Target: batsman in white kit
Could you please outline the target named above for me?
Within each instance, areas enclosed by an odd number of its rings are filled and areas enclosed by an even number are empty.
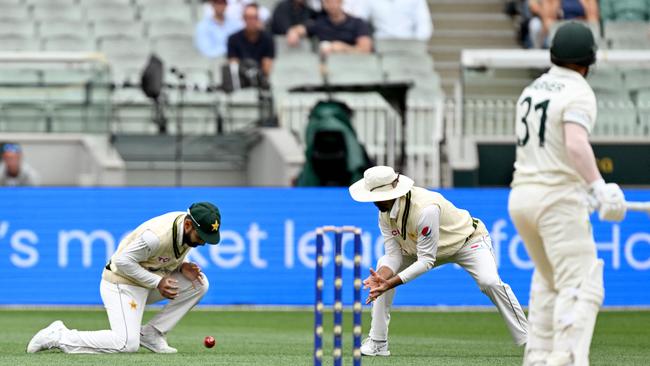
[[[590,30],[580,23],[570,22],[560,27],[555,34],[550,52],[554,66],[525,89],[519,98],[516,123],[517,141],[515,169],[509,201],[509,213],[535,266],[531,284],[529,308],[530,331],[523,364],[527,366],[585,366],[589,364],[589,350],[598,311],[604,297],[603,274],[603,261],[596,258],[596,248],[589,219],[590,207],[598,206],[600,220],[621,221],[626,214],[625,197],[617,184],[606,184],[599,173],[589,137],[596,121],[597,105],[595,95],[585,78],[596,57],[596,43]]]
[[[176,349],[169,346],[165,335],[195,306],[208,290],[208,280],[197,265],[184,260],[191,249],[206,243],[217,244],[220,239],[221,216],[217,207],[209,202],[193,203],[186,212],[171,212],[146,221],[122,240],[103,272],[100,287],[100,294],[107,312],[111,330],[81,331],[66,328],[63,322],[57,320],[34,336],[26,347],[28,353],[57,348],[66,353],[108,353],[137,352],[141,345],[156,353],[177,353]],[[166,298],[170,300],[146,325],[141,326],[145,305],[161,301]]]
[[[414,186],[414,181],[386,166],[376,166],[365,171],[364,178],[350,186],[349,191],[354,200],[360,202],[373,202],[379,210],[379,225],[385,244],[385,254],[378,261],[376,271],[370,269],[371,275],[362,282],[370,290],[367,303],[372,302],[372,320],[368,338],[362,343],[361,352],[367,356],[389,356],[388,341],[388,330],[390,319],[390,311],[397,286],[407,283],[435,267],[448,263],[456,263],[469,273],[482,291],[497,308],[504,320],[516,345],[524,345],[527,341],[527,320],[517,299],[508,284],[504,283],[499,276],[489,233],[481,220],[472,217],[468,211],[456,207],[439,193]]]

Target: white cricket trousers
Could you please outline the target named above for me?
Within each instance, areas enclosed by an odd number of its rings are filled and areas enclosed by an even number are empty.
[[[531,184],[513,187],[509,197],[509,213],[535,267],[531,283],[529,307],[530,337],[525,354],[524,365],[562,365],[585,366],[589,364],[589,349],[598,311],[604,297],[602,261],[597,260],[596,249],[591,227],[584,189],[578,186],[559,186],[553,187]]]
[[[149,289],[137,286],[117,284],[102,280],[100,286],[100,293],[107,312],[111,330],[89,331],[68,330],[63,332],[60,342],[60,349],[66,353],[106,353],[137,352],[140,345],[140,337],[141,323],[145,305],[158,302],[164,299],[157,289]],[[207,291],[209,284],[206,276],[203,277],[204,284],[202,286],[195,281],[194,284],[183,276],[180,272],[175,272],[170,276],[178,281],[179,291],[178,297],[170,301],[150,320],[148,324],[163,334],[168,332],[194,307]]]
[[[486,235],[469,241],[455,254],[447,258],[441,258],[436,262],[435,267],[448,263],[456,263],[468,272],[476,282],[483,293],[487,296],[497,308],[504,320],[514,341],[518,345],[526,344],[528,328],[526,317],[517,299],[508,284],[504,283],[499,276],[495,259],[492,250],[491,238]],[[372,320],[369,335],[372,340],[384,341],[388,339],[388,329],[390,321],[390,311],[395,293],[395,289],[391,289],[383,294],[374,301],[372,307]],[[402,264],[398,272],[411,265],[417,258],[410,256],[403,256]],[[383,257],[378,260],[377,268],[381,267]]]

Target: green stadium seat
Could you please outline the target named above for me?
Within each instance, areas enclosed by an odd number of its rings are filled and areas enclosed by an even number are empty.
[[[2,11],[0,11],[0,22],[8,21],[8,20],[12,21],[21,22],[26,22],[30,21],[30,12],[28,6],[18,5],[2,5]]]
[[[4,36],[0,35],[0,49],[4,51],[37,51],[41,48],[38,40],[33,37],[28,37],[20,35],[8,35]]]
[[[617,69],[609,68],[598,68],[588,75],[587,80],[590,85],[594,90],[597,94],[600,91],[624,91],[625,87],[623,79],[623,75],[621,71]]]
[[[109,124],[109,104],[99,105],[69,104],[58,104],[53,106],[52,123],[52,132],[59,133],[107,133],[110,131]]]
[[[32,12],[33,19],[40,22],[44,21],[59,20],[78,21],[82,21],[86,18],[82,7],[73,5],[65,6],[56,6],[48,2],[46,6],[42,5],[34,6]]]
[[[593,134],[597,136],[613,137],[628,136],[637,136],[639,133],[639,125],[637,122],[637,114],[635,106],[628,96],[602,94],[597,96],[598,108],[598,114],[596,123]]]
[[[38,27],[41,38],[61,36],[73,36],[87,38],[87,31],[88,27],[86,21],[62,20],[57,19],[53,20],[45,20],[39,23]]]
[[[422,54],[385,54],[381,56],[381,67],[386,74],[390,74],[393,72],[398,72],[405,69],[416,72],[430,72],[434,70],[434,65],[433,60],[430,55]]]
[[[170,35],[151,38],[152,49],[163,61],[169,67],[178,67],[182,68],[189,67],[208,67],[209,63],[208,59],[202,56],[194,46],[193,37],[190,35]]]
[[[631,21],[646,21],[650,20],[650,3],[646,0],[600,0],[600,12],[602,20]]]
[[[139,22],[131,20],[101,19],[102,20],[97,20],[92,23],[93,34],[96,39],[107,37],[117,37],[115,36],[131,37],[134,35],[145,35],[143,24]]]
[[[276,55],[278,59],[287,55],[298,53],[312,53],[311,45],[310,41],[306,39],[302,39],[298,45],[294,47],[288,45],[286,38],[287,37],[283,35],[273,37],[274,38]]]
[[[605,36],[610,47],[617,49],[642,49],[650,43],[650,24],[643,21],[609,21],[604,24]]]
[[[3,104],[0,108],[0,131],[5,132],[46,132],[48,128],[48,114],[45,107],[41,104],[31,103],[13,103],[11,104]]]
[[[152,21],[147,24],[147,36],[150,38],[159,38],[169,36],[176,36],[176,35],[193,37],[194,31],[194,27],[193,23],[188,21],[170,20],[165,20],[163,21]]]
[[[634,69],[630,70],[624,70],[624,78],[625,86],[627,90],[632,91],[643,89],[650,89],[650,69]]]
[[[132,0],[109,0],[111,1],[103,0],[79,0],[79,3],[83,6],[87,8],[96,7],[100,7],[108,4],[109,5],[118,5],[118,6],[122,5],[131,6],[132,2]]]
[[[335,84],[380,83],[384,81],[384,76],[379,59],[376,55],[370,54],[333,54],[328,56],[326,64],[329,82]]]
[[[32,22],[21,20],[5,19],[0,21],[0,36],[15,35],[29,37],[34,37],[36,33],[34,25]]]
[[[111,20],[124,22],[129,21],[133,21],[136,17],[136,9],[130,5],[117,3],[105,3],[97,6],[89,6],[86,10],[86,14],[85,19],[89,22],[94,23]]]
[[[193,9],[187,4],[178,0],[157,0],[153,6],[140,6],[140,19],[145,22],[149,22],[156,21],[160,22],[165,21],[174,20],[182,22],[193,22],[194,20]]]
[[[88,37],[72,35],[60,35],[56,36],[48,36],[42,39],[42,51],[54,51],[77,52],[93,52],[95,47]]]
[[[376,52],[382,54],[386,53],[411,54],[428,54],[428,43],[424,41],[415,40],[395,39],[379,39],[375,41],[375,46]]]

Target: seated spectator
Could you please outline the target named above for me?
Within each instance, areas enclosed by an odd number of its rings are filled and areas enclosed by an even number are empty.
[[[253,3],[247,5],[244,9],[243,17],[245,26],[244,29],[230,36],[228,40],[228,58],[231,63],[240,63],[245,60],[254,60],[263,72],[264,75],[268,77],[271,71],[275,50],[273,39],[271,35],[262,29],[258,20],[259,16],[257,4]]]
[[[39,178],[38,175],[34,169],[22,160],[22,149],[20,145],[15,143],[6,143],[0,146],[0,150],[2,153],[2,162],[0,162],[0,186],[33,186],[38,185]]]
[[[553,26],[557,21],[564,20],[582,20],[591,23],[599,23],[599,9],[597,0],[529,0],[529,7],[533,17],[529,23],[529,35],[531,39],[531,44],[533,48],[548,48],[549,36]]]
[[[232,18],[226,16],[227,0],[210,0],[213,10],[213,16],[204,18],[196,27],[195,36],[195,44],[198,50],[206,57],[215,58],[225,56],[227,52],[227,41],[229,36],[243,28],[241,17]]]
[[[256,2],[253,0],[228,0],[228,7],[226,10],[226,17],[234,19],[240,19],[246,5]],[[268,8],[262,6],[258,6],[259,10],[259,19],[261,24],[265,24],[269,21],[271,14]],[[208,4],[204,4],[204,16],[210,18],[214,15],[214,11],[213,7]]]
[[[283,0],[277,4],[272,16],[270,28],[272,33],[275,35],[285,35],[292,26],[303,24],[309,20],[315,18],[316,12],[309,7],[305,0]]]
[[[354,4],[351,14],[365,20],[372,25],[374,32],[373,34],[375,39],[413,39],[427,41],[432,36],[433,26],[430,12],[426,0],[402,0],[398,1],[390,0],[357,0]]]
[[[325,12],[320,14],[315,20],[309,21],[305,24],[292,27],[287,33],[287,44],[294,46],[298,45],[301,37],[308,36],[310,37],[315,36],[320,42],[320,50],[322,54],[355,52],[360,53],[368,53],[372,52],[372,41],[368,25],[363,20],[349,15],[345,13],[342,7],[342,0],[323,0],[322,4]]]

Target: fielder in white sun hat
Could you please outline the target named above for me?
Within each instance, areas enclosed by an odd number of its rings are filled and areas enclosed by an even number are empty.
[[[387,201],[398,198],[407,194],[414,184],[414,181],[408,177],[395,172],[392,167],[384,166],[377,166],[367,169],[364,173],[364,178],[358,181],[349,187],[349,192],[354,200],[360,202],[378,202]]]

